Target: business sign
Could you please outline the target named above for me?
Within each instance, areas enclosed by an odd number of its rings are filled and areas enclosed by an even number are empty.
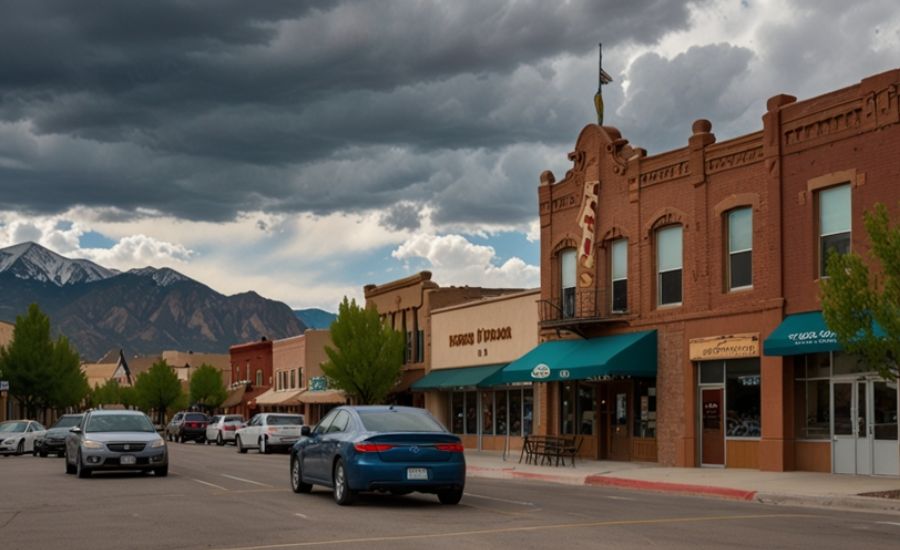
[[[309,381],[309,387],[310,391],[325,391],[327,388],[327,381],[326,377],[322,376],[318,376],[314,377],[311,377]]]
[[[9,391],[9,382],[7,381],[0,381],[0,392],[5,392]]]
[[[545,379],[549,377],[551,373],[549,366],[545,364],[539,364],[532,369],[531,373],[531,377],[535,379]]]
[[[697,338],[689,340],[689,353],[691,361],[702,361],[759,357],[760,353],[759,338],[759,333],[747,333],[703,338]]]

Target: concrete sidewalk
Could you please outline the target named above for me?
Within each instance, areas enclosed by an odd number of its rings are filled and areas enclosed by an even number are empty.
[[[849,509],[900,513],[900,499],[859,496],[864,493],[900,490],[900,477],[861,476],[802,472],[771,472],[743,469],[662,467],[654,463],[577,460],[575,466],[533,465],[519,462],[519,452],[512,453],[504,459],[502,453],[466,451],[467,476],[500,479],[523,479],[575,485],[607,486],[628,489],[684,494],[788,505],[837,507]]]

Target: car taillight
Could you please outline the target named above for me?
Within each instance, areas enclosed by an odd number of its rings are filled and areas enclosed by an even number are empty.
[[[376,452],[381,452],[386,451],[394,447],[393,445],[380,443],[355,443],[354,447],[356,451],[361,453]]]
[[[452,452],[464,452],[464,446],[460,443],[448,443],[446,444],[438,444],[434,447],[439,451]]]
[[[234,431],[236,430],[236,426],[234,425],[229,425],[227,424],[223,426],[223,429],[227,431]]]

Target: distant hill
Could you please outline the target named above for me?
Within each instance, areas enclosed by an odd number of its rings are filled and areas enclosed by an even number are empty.
[[[309,309],[295,310],[294,311],[295,316],[309,328],[320,329],[328,329],[333,321],[336,319],[337,315],[317,308],[307,308]]]
[[[197,352],[226,353],[230,345],[257,340],[263,336],[273,339],[302,334],[306,326],[285,303],[267,299],[254,292],[226,296],[172,269],[147,267],[122,273],[104,268],[86,260],[72,260],[54,253],[33,242],[0,249],[0,320],[15,322],[16,316],[25,313],[30,303],[37,303],[50,317],[54,332],[66,335],[85,360],[95,360],[112,348],[124,348],[128,354],[155,354],[167,349],[190,350]]]

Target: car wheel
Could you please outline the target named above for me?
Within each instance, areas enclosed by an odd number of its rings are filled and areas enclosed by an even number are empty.
[[[459,503],[463,495],[463,488],[451,489],[453,490],[443,491],[439,492],[437,496],[441,504],[448,505],[455,505]]]
[[[221,432],[219,432],[217,436],[216,441],[217,446],[223,446],[225,443]]]
[[[18,444],[17,448],[14,455],[18,456],[22,455],[24,452],[24,440],[20,440]]]
[[[178,437],[178,442],[184,444],[185,442],[185,438],[183,434],[179,436]]]
[[[91,475],[91,470],[83,466],[83,461],[80,450],[76,458],[76,473],[79,478],[89,478]]]
[[[194,441],[198,444],[208,444],[208,442],[204,434],[197,439]]]
[[[38,453],[40,457],[45,458],[48,456],[48,452],[47,451],[42,449]]]
[[[333,495],[337,504],[342,506],[352,504],[355,498],[355,492],[350,489],[344,465],[342,459],[338,459],[334,466],[333,479]]]
[[[168,465],[165,466],[157,468],[154,469],[154,475],[158,477],[167,477],[168,473]]]
[[[37,457],[38,455],[38,447],[35,445],[33,445],[32,452],[32,456]]]
[[[312,484],[302,482],[302,473],[300,459],[297,457],[292,457],[291,460],[290,472],[291,478],[291,484],[292,490],[296,493],[310,493],[312,489]]]
[[[75,474],[76,472],[76,468],[74,465],[70,464],[69,458],[67,452],[64,456],[66,474]]]
[[[247,452],[247,449],[243,447],[241,440],[239,436],[236,436],[235,444],[237,448],[239,453],[244,454]]]

